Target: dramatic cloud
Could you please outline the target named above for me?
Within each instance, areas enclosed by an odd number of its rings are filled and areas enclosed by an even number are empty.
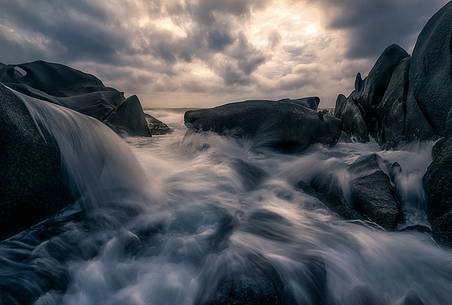
[[[398,43],[410,51],[420,30],[430,16],[443,4],[446,0],[382,0],[376,1],[354,0],[174,0],[20,0],[13,1],[1,0],[0,15],[0,63],[18,63],[40,59],[63,63],[97,75],[107,84],[123,90],[128,94],[138,94],[145,106],[153,107],[209,106],[233,100],[252,98],[280,98],[319,95],[324,106],[332,106],[338,93],[347,93],[353,84],[354,75],[359,71],[366,73],[378,55],[389,44]]]
[[[335,29],[343,29],[347,31],[347,39],[349,43],[347,50],[347,55],[350,59],[359,57],[366,58],[378,55],[380,51],[390,44],[397,43],[403,47],[408,49],[412,48],[414,42],[422,27],[438,8],[448,2],[444,0],[380,0],[376,1],[356,0],[315,0],[316,3],[320,3],[325,9],[324,11],[329,20],[328,23],[329,27]]]

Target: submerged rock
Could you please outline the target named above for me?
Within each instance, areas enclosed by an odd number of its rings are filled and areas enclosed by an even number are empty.
[[[107,87],[100,80],[94,76],[60,64],[38,61],[17,65],[8,65],[0,64],[0,82],[24,94],[67,107],[95,118],[106,123],[115,130],[134,136],[151,136],[140,103],[136,96],[132,96],[126,99],[123,93],[113,88]]]
[[[48,217],[74,201],[63,182],[61,163],[58,146],[43,129],[38,129],[25,104],[8,89],[0,84],[0,188],[0,239],[26,228]]]
[[[292,102],[282,102],[255,100],[232,103],[209,109],[192,110],[185,113],[184,120],[188,128],[195,131],[211,131],[219,134],[251,139],[255,146],[270,147],[285,152],[297,152],[302,151],[312,144],[317,143],[332,145],[336,143],[341,133],[341,121],[331,115],[316,112],[309,108]]]

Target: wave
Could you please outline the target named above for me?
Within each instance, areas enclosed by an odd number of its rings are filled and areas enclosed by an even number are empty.
[[[331,211],[323,202],[296,187],[298,181],[310,182],[317,175],[335,175],[346,195],[350,179],[346,167],[361,156],[376,153],[388,164],[399,162],[403,169],[398,188],[399,196],[415,197],[416,207],[404,207],[420,217],[406,217],[413,223],[423,222],[424,200],[421,179],[430,161],[431,143],[413,144],[398,151],[380,151],[376,144],[341,143],[334,147],[314,146],[302,155],[288,156],[265,150],[256,151],[251,142],[208,134],[186,134],[181,112],[169,110],[155,110],[175,131],[168,135],[145,138],[128,138],[125,142],[97,121],[64,108],[17,94],[23,99],[40,128],[44,128],[52,134],[59,146],[68,183],[80,198],[76,204],[51,219],[0,243],[0,304],[261,304],[323,304],[327,305],[390,304],[451,304],[452,278],[452,252],[437,245],[428,234],[411,231],[387,232],[367,221],[345,221]]]

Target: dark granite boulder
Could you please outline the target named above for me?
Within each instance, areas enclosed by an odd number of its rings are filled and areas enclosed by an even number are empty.
[[[336,117],[342,120],[342,129],[352,141],[365,142],[369,141],[368,129],[364,120],[360,106],[356,101],[354,97],[357,95],[355,90],[349,97],[344,100],[345,97],[343,95],[339,95],[336,103],[335,114]]]
[[[412,55],[411,64],[409,75],[408,114],[408,118],[409,135],[413,137],[422,139],[427,138],[433,133],[442,136],[446,136],[446,130],[452,126],[451,116],[452,94],[452,3],[449,2],[430,19],[422,31],[418,38]],[[423,116],[423,128],[418,128]],[[410,116],[413,111],[413,117]]]
[[[304,106],[300,106],[296,103],[254,100],[242,102],[232,103],[209,109],[192,110],[185,113],[184,120],[188,128],[195,131],[211,131],[220,134],[250,139],[256,147],[270,147],[285,152],[298,152],[302,151],[312,144],[317,143],[332,145],[336,143],[341,133],[341,121],[331,115],[316,112]]]
[[[381,102],[377,108],[377,118],[378,122],[377,139],[380,145],[393,146],[397,144],[405,139],[405,124],[406,102],[408,90],[408,76],[410,64],[410,58],[408,57],[401,61],[394,71],[388,86]]]
[[[364,118],[367,124],[370,134],[374,136],[376,132],[376,109],[381,102],[385,93],[393,72],[400,62],[403,59],[409,56],[407,52],[404,49],[397,45],[393,44],[385,49],[381,56],[380,56],[362,85],[362,89],[359,93],[358,101],[364,110]]]
[[[130,135],[141,136],[149,136],[150,134],[144,112],[138,99],[137,96],[133,95],[124,100],[121,104],[117,106],[115,111],[111,112],[109,116],[104,119],[104,122],[114,130],[119,133],[123,132]]]
[[[399,208],[395,193],[389,179],[382,169],[385,165],[382,159],[377,154],[371,154],[359,158],[346,168],[349,177],[346,183],[340,181],[334,172],[325,172],[313,178],[312,181],[301,181],[297,183],[296,187],[302,190],[306,193],[317,198],[324,203],[333,211],[346,219],[354,219],[369,220],[374,222],[385,229],[390,230],[395,229],[398,220]]]
[[[60,64],[38,61],[17,65],[6,65],[0,64],[0,82],[24,94],[67,107],[95,118],[103,122],[109,119],[108,125],[117,131],[131,135],[146,136],[150,135],[139,100],[136,96],[126,99],[123,93],[113,88],[107,87],[98,79],[94,76]],[[119,121],[119,125],[114,124]]]
[[[452,186],[452,138],[447,139],[443,139],[436,143],[433,149],[433,160],[428,169],[423,179],[425,191],[427,198],[427,207],[429,220],[432,226],[433,232],[446,239],[447,241],[452,242],[452,198],[451,194]]]
[[[162,135],[171,132],[171,129],[164,123],[152,116],[146,113],[145,114],[144,113],[145,117],[148,127],[149,131],[150,131],[151,135]]]
[[[376,223],[385,229],[390,230],[394,229],[397,223],[398,213],[398,204],[388,176],[380,169],[381,159],[375,154],[361,157],[349,166],[349,171],[352,176],[350,187],[351,200],[354,209],[364,217],[369,219]]]
[[[339,94],[336,100],[336,102],[334,110],[334,114],[337,118],[341,114],[344,107],[346,103],[347,99],[347,97],[342,94]]]
[[[44,129],[38,130],[25,104],[8,89],[0,83],[0,213],[0,239],[26,228],[48,217],[74,201],[63,181],[59,149],[50,136],[46,134]]]

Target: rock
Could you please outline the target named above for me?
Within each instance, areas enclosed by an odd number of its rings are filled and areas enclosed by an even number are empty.
[[[305,97],[307,98],[293,99],[283,99],[278,101],[281,102],[286,102],[292,103],[306,107],[316,111],[318,110],[318,107],[320,103],[320,98],[318,97]]]
[[[124,100],[121,104],[117,106],[116,110],[103,120],[106,124],[119,133],[123,132],[130,135],[139,136],[149,136],[150,134],[144,112],[138,99],[135,95],[134,95]]]
[[[42,135],[38,130],[24,103],[19,99],[8,89],[0,84],[0,172],[0,239],[18,232],[50,216],[74,201],[64,183],[58,146],[44,130]]]
[[[195,304],[206,305],[271,305],[286,304],[284,301],[284,285],[278,273],[266,258],[256,253],[251,253],[251,251],[240,248],[236,250],[226,250],[211,263],[211,267],[205,273],[200,275],[200,280],[205,288],[196,298]]]
[[[405,139],[405,124],[406,102],[408,90],[408,76],[410,64],[410,56],[401,61],[394,71],[381,103],[377,108],[377,119],[378,123],[377,138],[379,144],[388,147],[392,147],[399,143]]]
[[[373,67],[365,80],[361,91],[359,91],[359,98],[357,100],[364,110],[364,118],[367,124],[370,134],[374,136],[376,132],[375,120],[376,114],[376,109],[382,100],[394,70],[403,59],[409,56],[407,52],[404,49],[397,45],[394,44],[386,48]]]
[[[162,135],[171,132],[171,129],[164,123],[152,116],[146,113],[145,114],[145,118],[148,126],[149,132],[150,130],[151,135]]]
[[[360,108],[355,99],[355,91],[344,101],[344,95],[339,95],[336,103],[335,116],[342,120],[342,130],[347,133],[347,134],[353,142],[368,142],[369,140],[368,130],[361,111]]]
[[[60,64],[38,61],[17,65],[6,65],[0,64],[0,82],[24,94],[64,106],[93,117],[103,122],[109,119],[108,125],[113,129],[130,135],[151,136],[139,101],[136,96],[126,99],[123,93],[113,88],[107,87],[98,79],[94,76]],[[120,123],[116,127],[115,122]]]
[[[452,197],[450,193],[452,189],[452,138],[447,139],[443,139],[436,143],[433,149],[433,160],[424,176],[423,181],[427,199],[427,205],[428,209],[427,213],[431,224],[433,232],[444,238],[449,242],[452,242]]]
[[[409,79],[410,84],[408,97],[408,101],[409,134],[416,139],[424,139],[432,136],[428,132],[445,137],[447,128],[452,126],[451,116],[452,94],[452,4],[449,2],[432,17],[423,29],[418,38],[412,55]],[[421,117],[425,118],[423,124],[426,125],[423,129],[416,130],[420,122]],[[417,115],[412,118],[410,116],[411,110],[414,114],[417,110],[422,116]]]
[[[389,179],[385,173],[380,168],[379,164],[381,162],[375,153],[370,155],[361,157],[349,166],[349,170],[353,177],[350,183],[351,200],[354,208],[360,214],[376,223],[385,229],[390,230],[394,229],[397,223],[398,214],[399,214],[397,201]]]
[[[299,182],[296,186],[301,189],[306,193],[317,198],[324,203],[335,212],[346,219],[358,219],[371,220],[385,229],[390,230],[395,229],[398,218],[398,203],[388,177],[380,168],[380,163],[383,167],[383,160],[376,154],[366,155],[361,157],[346,168],[349,175],[349,182],[345,183],[350,189],[343,188],[334,173],[324,173],[315,177],[309,183],[303,182]]]
[[[363,89],[364,83],[363,79],[362,78],[361,73],[357,73],[355,80],[355,91],[359,92]]]
[[[334,110],[334,114],[337,118],[341,114],[344,107],[346,103],[347,99],[343,94],[339,94],[336,100],[336,102]]]
[[[417,294],[417,293],[413,291],[409,291],[404,298],[402,303],[400,304],[403,305],[423,305],[425,304],[422,300]]]
[[[337,142],[341,132],[341,121],[331,115],[316,112],[296,103],[252,100],[243,102],[232,103],[209,109],[192,110],[185,113],[184,120],[188,128],[195,131],[211,131],[223,135],[245,138],[252,140],[255,147],[269,147],[284,152],[299,152],[304,150],[312,144],[317,143],[333,145]]]
[[[0,66],[0,81],[6,83],[13,83],[24,84],[53,96],[61,97],[81,94],[98,91],[101,88],[107,90],[116,90],[105,86],[99,79],[94,76],[60,64],[47,62],[40,60],[38,61],[16,65],[4,65]],[[16,73],[17,67],[25,72],[25,77]]]

